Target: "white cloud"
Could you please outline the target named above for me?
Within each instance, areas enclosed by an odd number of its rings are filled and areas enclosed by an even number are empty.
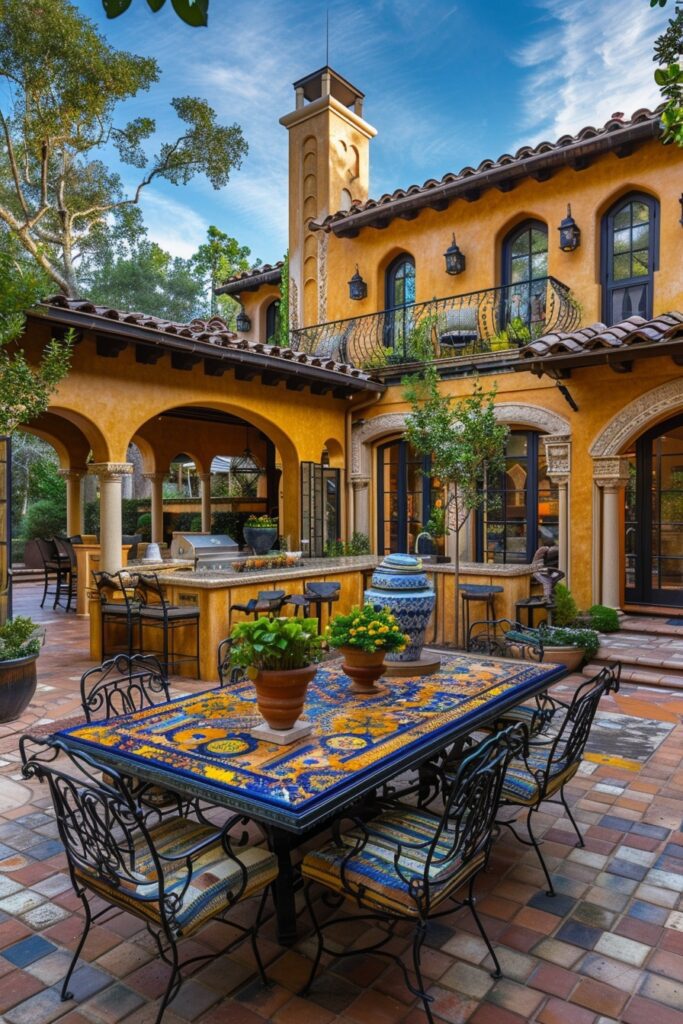
[[[188,259],[206,239],[208,222],[189,206],[158,191],[145,191],[143,202],[143,210],[149,238],[174,255]]]
[[[644,0],[548,0],[537,0],[543,14],[539,31],[512,57],[517,64],[528,70],[524,97],[523,136],[519,144],[537,141],[542,138],[554,139],[565,133],[574,133],[586,124],[601,125],[617,110],[629,117],[639,107],[654,107],[658,102],[658,92],[653,80],[652,47],[666,17],[662,12],[652,10]]]

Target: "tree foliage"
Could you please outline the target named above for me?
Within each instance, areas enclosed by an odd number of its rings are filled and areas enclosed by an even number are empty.
[[[240,307],[239,303],[229,295],[215,296],[215,289],[219,283],[239,272],[250,269],[250,249],[213,225],[207,229],[207,241],[201,245],[191,259],[193,270],[205,283],[210,296],[209,308],[211,313],[219,313],[229,326],[234,326],[234,322]],[[254,266],[259,266],[261,261],[257,260]]]
[[[152,155],[148,143],[156,131],[156,120],[142,115],[122,124],[115,118],[117,104],[150,89],[160,79],[157,61],[114,49],[69,0],[41,0],[39,8],[22,0],[0,0],[0,77],[4,85],[0,107],[0,218],[63,293],[75,294],[78,262],[103,245],[112,227],[124,240],[135,241],[141,232],[138,205],[145,189],[158,178],[179,186],[203,173],[217,190],[226,184],[233,168],[239,167],[248,148],[238,125],[219,125],[214,110],[201,97],[177,97],[171,103],[183,128],[174,140],[162,142]],[[109,170],[100,157],[106,146],[115,147],[122,162],[142,171],[137,187],[128,194],[119,176]]]
[[[193,27],[206,27],[208,23],[209,0],[171,0],[172,7],[178,16],[187,24]],[[126,12],[131,5],[132,0],[101,0],[108,18],[115,18]],[[147,0],[148,7],[156,14],[165,4],[165,0]]]
[[[507,426],[498,422],[495,416],[495,388],[486,392],[477,379],[473,380],[471,394],[456,399],[440,390],[440,376],[432,362],[426,366],[423,374],[406,378],[403,383],[404,396],[411,408],[407,421],[406,438],[417,452],[431,457],[431,475],[441,480],[446,490],[450,521],[458,534],[467,521],[471,512],[483,506],[487,499],[485,485],[487,479],[501,476],[505,468],[505,447],[509,431]],[[459,597],[456,585],[454,610],[456,643],[459,636]],[[459,536],[456,543],[456,583],[459,573]]]
[[[657,38],[654,48],[654,60],[659,64],[654,76],[666,105],[661,115],[663,127],[663,141],[683,145],[683,4],[676,1],[674,14],[668,23],[666,30]],[[650,7],[665,7],[668,0],[650,0]]]
[[[69,334],[63,341],[50,340],[45,347],[38,366],[30,365],[17,343],[23,331],[25,320],[23,311],[37,301],[45,291],[45,278],[36,264],[25,256],[15,239],[9,233],[0,231],[0,435],[12,434],[19,425],[40,415],[48,406],[50,397],[69,369],[73,340]]]

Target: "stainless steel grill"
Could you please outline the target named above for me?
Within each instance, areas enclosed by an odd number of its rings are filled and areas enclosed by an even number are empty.
[[[213,535],[200,533],[182,532],[174,532],[171,547],[171,554],[173,558],[193,559],[195,564],[195,570],[229,568],[239,554],[238,544],[228,535]]]

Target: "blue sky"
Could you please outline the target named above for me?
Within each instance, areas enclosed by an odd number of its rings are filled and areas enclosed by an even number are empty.
[[[426,180],[545,138],[552,140],[589,124],[602,125],[614,111],[631,112],[658,103],[651,59],[653,41],[666,21],[666,11],[652,11],[645,0],[329,0],[330,64],[366,94],[365,116],[379,131],[371,146],[371,196]],[[226,187],[217,192],[201,177],[182,188],[160,183],[145,191],[142,207],[150,236],[176,255],[188,256],[202,240],[211,222],[251,247],[253,256],[271,262],[281,257],[286,246],[287,138],[277,119],[293,108],[293,81],[325,63],[325,3],[306,0],[211,0],[209,29],[189,29],[168,8],[153,16],[143,0],[135,0],[129,12],[113,22],[105,20],[99,0],[77,0],[78,6],[96,21],[112,45],[157,58],[162,71],[161,83],[129,104],[127,116],[152,115],[158,120],[159,138],[173,138],[179,129],[168,100],[181,94],[207,97],[224,123],[240,123],[249,144],[249,155]],[[120,168],[126,184],[136,183],[134,168]]]

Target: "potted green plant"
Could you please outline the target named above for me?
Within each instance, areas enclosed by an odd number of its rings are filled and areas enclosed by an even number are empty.
[[[404,650],[411,639],[401,631],[396,619],[389,609],[366,603],[362,608],[354,607],[350,613],[336,615],[331,619],[326,632],[328,645],[339,650],[345,658],[341,668],[352,680],[351,690],[358,693],[370,693],[379,692],[375,684],[384,671],[384,657],[387,652]]]
[[[243,528],[244,541],[252,548],[255,555],[263,555],[269,552],[278,535],[278,519],[265,515],[250,515]]]
[[[19,616],[0,626],[0,722],[8,722],[17,719],[29,704],[34,694],[37,682],[36,663],[44,637],[40,627],[29,618]]]
[[[306,690],[316,671],[316,664],[322,658],[322,639],[318,634],[318,618],[265,617],[238,623],[231,632],[232,645],[231,666],[243,668],[256,687],[258,709],[272,730],[285,730],[292,728],[303,711]]]
[[[594,657],[599,648],[599,636],[595,630],[588,628],[561,626],[540,626],[538,632],[544,650],[544,660],[563,664],[571,671],[579,668],[582,663]]]

